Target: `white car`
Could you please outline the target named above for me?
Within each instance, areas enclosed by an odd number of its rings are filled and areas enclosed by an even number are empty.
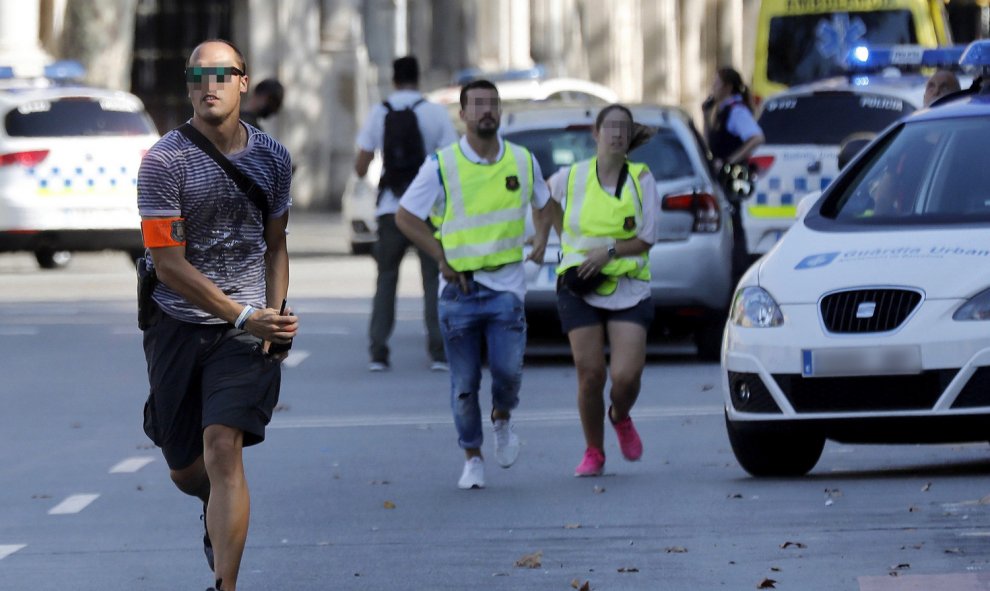
[[[585,80],[569,78],[528,78],[522,79],[496,80],[503,106],[507,108],[534,101],[542,101],[555,104],[567,102],[594,105],[605,105],[619,101],[617,94],[605,86]],[[376,155],[365,177],[360,178],[354,173],[350,173],[342,198],[342,215],[347,225],[351,252],[355,254],[368,254],[377,238],[375,213],[382,162],[380,155]],[[463,134],[463,127],[458,117],[460,86],[449,86],[429,92],[424,96],[430,101],[447,106],[456,129]]]
[[[654,105],[630,105],[635,121],[658,129],[651,141],[630,153],[630,160],[647,163],[655,178],[662,209],[659,221],[659,240],[650,250],[651,283],[652,299],[656,312],[651,334],[655,336],[693,338],[702,359],[716,362],[719,354],[722,334],[732,288],[732,258],[733,230],[728,213],[728,205],[720,187],[713,179],[706,153],[688,116],[678,108]],[[599,107],[535,105],[517,108],[503,117],[501,132],[504,138],[529,149],[538,161],[547,178],[560,168],[594,156],[596,149],[592,131]],[[531,334],[548,333],[559,338],[561,331],[556,310],[556,272],[560,245],[556,234],[552,233],[542,265],[526,262],[527,286],[526,308]]]
[[[76,86],[22,84],[7,80],[0,89],[0,252],[32,251],[40,266],[47,269],[66,265],[73,251],[122,250],[134,258],[143,251],[136,193],[137,175],[141,158],[160,136],[139,98],[129,93]]]
[[[987,440],[990,421],[990,239],[990,170],[985,161],[990,149],[990,105],[985,94],[973,94],[918,112],[889,128],[855,158],[819,198],[800,205],[802,216],[768,254],[746,272],[737,287],[724,337],[722,360],[726,426],[735,456],[743,468],[753,475],[801,475],[815,467],[826,439],[848,442],[926,443]]]
[[[758,120],[767,142],[757,148],[750,160],[756,169],[757,182],[753,195],[740,206],[748,253],[755,258],[767,252],[793,223],[797,203],[807,193],[824,190],[838,174],[837,156],[843,140],[856,133],[878,133],[898,119],[922,107],[928,74],[905,72],[890,67],[870,74],[852,72],[849,76],[836,77],[793,87],[768,99],[762,107]],[[935,65],[958,62],[962,48],[931,50],[905,45],[899,52],[914,61]],[[870,70],[892,65],[887,51],[888,58],[872,64]],[[969,76],[961,76],[963,89],[972,81]],[[894,64],[905,68],[903,60]]]

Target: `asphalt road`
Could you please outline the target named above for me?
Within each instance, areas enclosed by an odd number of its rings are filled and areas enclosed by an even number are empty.
[[[539,355],[528,358],[517,419],[523,447],[518,463],[506,471],[489,464],[486,490],[462,492],[455,487],[462,463],[449,413],[447,375],[428,372],[412,256],[404,270],[392,372],[371,375],[366,370],[366,330],[373,276],[368,258],[313,256],[294,260],[291,303],[302,320],[301,333],[285,367],[281,403],[265,442],[245,452],[252,497],[252,522],[239,585],[243,590],[411,590],[416,589],[571,590],[585,585],[594,590],[778,589],[829,590],[990,589],[987,553],[990,534],[990,455],[986,444],[943,446],[851,446],[829,443],[816,469],[806,478],[755,480],[736,465],[724,433],[718,365],[697,363],[683,347],[661,348],[646,368],[643,395],[633,414],[647,449],[640,463],[622,461],[614,436],[608,433],[606,476],[580,480],[571,476],[583,450],[574,399],[575,374],[566,356]],[[133,276],[122,254],[81,256],[64,272],[37,272],[29,256],[0,255],[0,590],[204,590],[212,581],[202,553],[198,503],[174,489],[158,451],[150,446],[141,429],[141,411],[147,387],[139,333],[134,323]]]

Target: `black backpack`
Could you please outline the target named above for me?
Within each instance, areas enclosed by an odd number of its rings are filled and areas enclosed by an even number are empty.
[[[408,108],[396,110],[387,101],[383,103],[387,110],[384,122],[383,170],[379,185],[379,190],[391,189],[396,196],[401,196],[415,177],[426,158],[425,146],[414,109],[425,100],[421,98]]]

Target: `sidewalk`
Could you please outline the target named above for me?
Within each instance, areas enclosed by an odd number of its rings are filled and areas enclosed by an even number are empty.
[[[294,256],[312,257],[319,256],[339,256],[350,255],[350,248],[347,230],[339,212],[316,211],[310,210],[290,210],[288,230],[288,246],[290,254]]]

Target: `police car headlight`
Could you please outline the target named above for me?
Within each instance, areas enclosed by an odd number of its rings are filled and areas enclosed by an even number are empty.
[[[953,315],[953,320],[990,320],[990,289],[987,289],[973,297],[960,307]]]
[[[783,324],[783,316],[778,305],[770,294],[760,287],[752,286],[741,289],[737,292],[733,302],[730,319],[732,323],[738,326],[750,328],[776,327]]]

